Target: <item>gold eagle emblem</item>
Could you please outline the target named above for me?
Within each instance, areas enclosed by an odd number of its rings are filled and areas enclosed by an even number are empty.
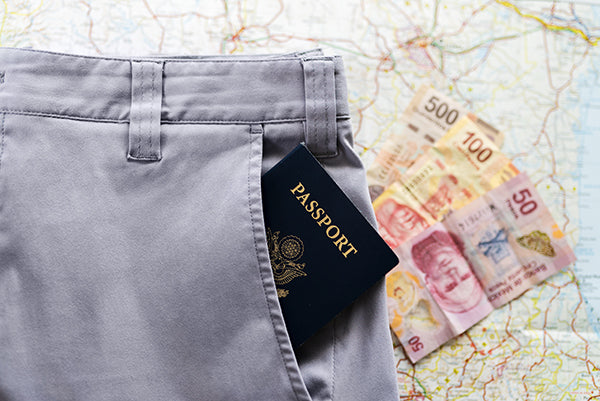
[[[279,240],[280,231],[272,232],[268,226],[266,231],[267,237],[269,255],[275,283],[279,286],[287,284],[297,277],[308,276],[304,270],[305,264],[295,262],[303,255],[304,247],[302,240],[296,236],[292,235],[288,235]],[[278,297],[284,297],[289,294],[289,290],[277,288]]]

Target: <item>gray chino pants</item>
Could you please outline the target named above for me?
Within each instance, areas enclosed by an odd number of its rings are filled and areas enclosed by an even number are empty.
[[[285,54],[121,57],[95,57],[16,48],[0,48],[0,401],[76,401],[293,400],[392,401],[398,398],[382,280],[293,354],[279,306],[269,260],[261,202],[261,175],[303,140],[374,227],[376,223],[369,199],[363,166],[354,149],[342,57],[323,55],[320,49]]]

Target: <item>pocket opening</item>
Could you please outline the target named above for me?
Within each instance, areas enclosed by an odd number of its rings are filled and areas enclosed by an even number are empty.
[[[288,376],[293,391],[297,400],[312,401],[305,384],[287,332],[279,304],[278,297],[271,266],[271,260],[269,256],[262,202],[261,175],[263,155],[263,142],[264,126],[260,124],[255,124],[250,126],[250,150],[248,190],[249,204],[255,248],[259,271],[269,315],[282,359],[283,364]]]

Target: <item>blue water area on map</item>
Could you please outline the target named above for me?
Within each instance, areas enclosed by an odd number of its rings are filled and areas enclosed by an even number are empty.
[[[572,126],[573,131],[579,143],[579,148],[577,164],[578,176],[578,181],[577,189],[579,197],[579,239],[574,251],[578,259],[575,265],[575,272],[581,287],[588,314],[588,319],[596,334],[600,336],[600,207],[600,143],[600,78],[597,71],[590,69],[575,81],[579,95],[577,102],[580,115],[580,121]],[[592,54],[594,59],[591,65],[599,65],[600,57],[596,54]]]

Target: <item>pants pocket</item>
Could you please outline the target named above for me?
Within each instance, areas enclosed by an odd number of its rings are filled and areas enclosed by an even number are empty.
[[[283,378],[284,382],[289,382],[297,400],[311,400],[310,396],[302,378],[300,371],[285,325],[279,304],[278,298],[269,256],[263,210],[261,186],[261,180],[263,161],[263,140],[264,128],[262,124],[251,125],[248,192],[249,198],[250,215],[258,270],[262,283],[267,308],[279,354],[288,378]]]
[[[278,306],[265,239],[260,187],[263,134],[246,124],[165,124],[161,126],[163,158],[154,164],[126,160],[128,125],[47,117],[6,115],[7,146],[0,172],[4,209],[0,216],[0,251],[11,258],[0,258],[0,314],[0,331],[0,394],[36,394],[22,399],[43,399],[60,392],[62,398],[94,400],[106,399],[107,389],[130,400],[187,399],[234,400],[310,400],[289,343]]]

